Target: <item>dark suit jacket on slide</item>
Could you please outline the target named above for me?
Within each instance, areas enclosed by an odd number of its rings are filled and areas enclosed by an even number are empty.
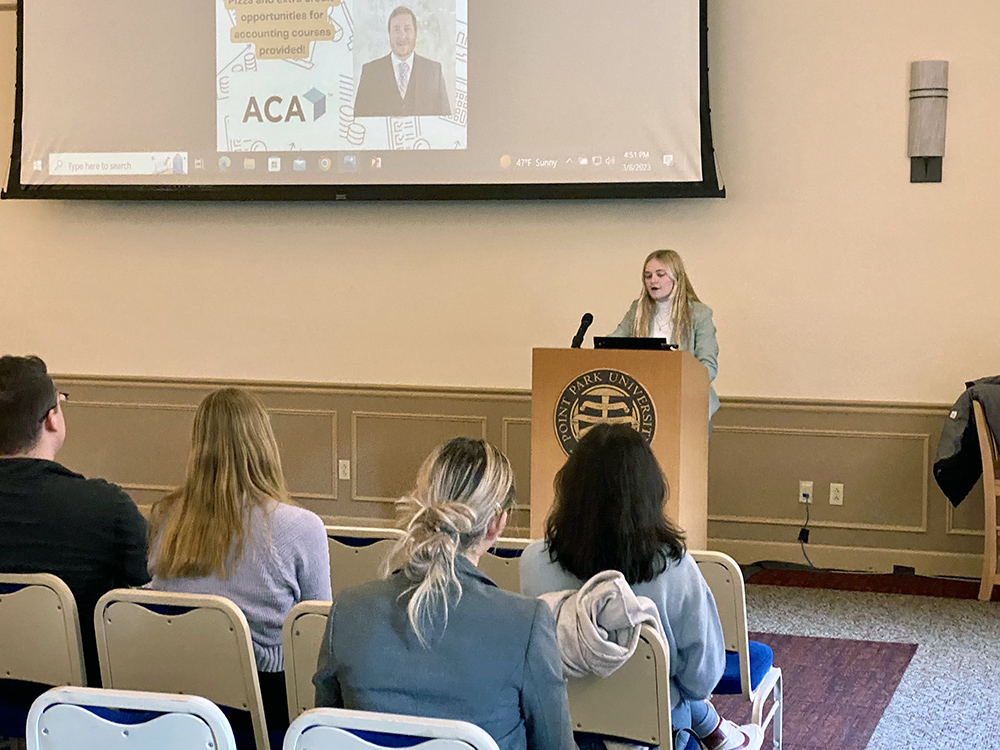
[[[412,65],[405,99],[400,96],[390,54],[363,65],[354,106],[354,117],[432,115],[447,116],[451,114],[450,102],[440,63],[413,53]]]

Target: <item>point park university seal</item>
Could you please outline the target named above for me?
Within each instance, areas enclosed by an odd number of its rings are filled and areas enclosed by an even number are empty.
[[[618,370],[602,368],[579,375],[564,389],[556,404],[554,422],[556,434],[565,453],[569,455],[575,448],[580,438],[595,425],[604,423],[627,424],[651,441],[655,433],[656,419],[654,403],[646,388],[632,376]]]

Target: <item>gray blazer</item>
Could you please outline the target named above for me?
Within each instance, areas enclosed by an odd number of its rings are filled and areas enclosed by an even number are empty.
[[[708,369],[710,383],[717,377],[719,348],[716,337],[716,329],[713,322],[711,308],[700,302],[692,302],[690,308],[692,327],[690,341],[685,345],[679,347],[688,350]],[[610,337],[632,337],[639,299],[632,302],[632,305]],[[719,399],[713,387],[710,384],[709,402],[709,420],[719,408]],[[672,341],[667,343],[679,344],[675,331]]]
[[[422,648],[407,618],[405,592],[411,583],[400,573],[341,592],[333,604],[315,678],[316,705],[470,721],[493,736],[501,750],[575,750],[565,682],[556,641],[554,616],[543,602],[501,590],[465,557],[456,558],[456,572],[463,588],[460,601],[449,607],[447,627],[429,639],[431,648]]]

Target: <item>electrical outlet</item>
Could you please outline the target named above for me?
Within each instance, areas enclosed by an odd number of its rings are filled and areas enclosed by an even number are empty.
[[[351,477],[351,464],[350,460],[339,460],[338,465],[339,479],[344,480],[349,480]]]
[[[813,482],[800,480],[799,485],[799,494],[798,498],[799,502],[804,504],[813,502]]]
[[[830,483],[829,488],[829,505],[843,506],[844,491],[844,487],[843,483]]]

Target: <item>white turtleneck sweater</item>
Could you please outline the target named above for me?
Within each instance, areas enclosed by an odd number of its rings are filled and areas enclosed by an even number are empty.
[[[665,299],[656,301],[656,304],[652,323],[651,336],[655,338],[665,338],[668,343],[672,343],[673,327],[670,316],[672,301],[672,294]]]

